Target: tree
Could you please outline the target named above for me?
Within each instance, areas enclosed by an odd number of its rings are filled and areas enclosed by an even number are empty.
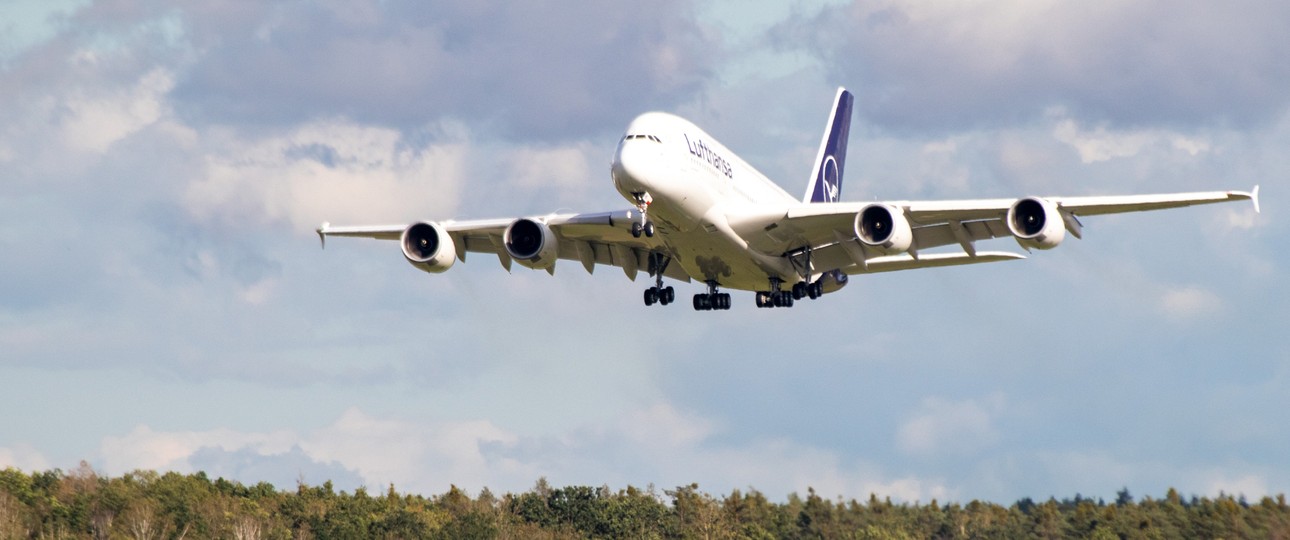
[[[26,507],[15,497],[2,489],[0,489],[0,538],[27,538],[31,532],[29,523],[30,519]]]

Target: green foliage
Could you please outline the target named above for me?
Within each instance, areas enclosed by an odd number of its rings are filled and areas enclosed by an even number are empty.
[[[653,488],[612,491],[607,487],[574,486],[554,488],[541,478],[530,491],[498,497],[485,488],[476,498],[454,486],[437,497],[398,493],[392,484],[385,493],[374,497],[361,487],[353,493],[337,492],[329,481],[320,486],[297,485],[295,491],[281,491],[266,482],[250,486],[204,475],[134,471],[119,478],[102,478],[85,463],[69,473],[57,470],[27,474],[12,468],[0,470],[0,539],[74,538],[187,539],[481,539],[504,538],[760,539],[1059,538],[1121,539],[1186,538],[1290,538],[1290,509],[1283,494],[1253,502],[1229,495],[1184,498],[1171,488],[1162,499],[1135,498],[1124,488],[1111,503],[1080,497],[1039,502],[1025,498],[1008,507],[988,502],[900,504],[871,495],[865,502],[826,499],[810,488],[804,497],[791,493],[783,503],[771,502],[757,490],[737,491],[718,499],[691,484],[658,494]]]

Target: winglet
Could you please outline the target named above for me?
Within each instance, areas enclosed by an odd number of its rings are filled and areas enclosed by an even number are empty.
[[[330,222],[323,222],[316,230],[317,233],[320,239],[321,248],[325,250],[325,234],[330,225]]]
[[[1260,185],[1255,185],[1252,190],[1251,195],[1252,202],[1256,213],[1260,213],[1259,196]]]

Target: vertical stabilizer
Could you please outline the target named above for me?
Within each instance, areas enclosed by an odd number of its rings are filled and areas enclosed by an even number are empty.
[[[839,88],[828,121],[815,162],[808,188],[803,198],[803,202],[811,203],[828,202],[838,202],[844,167],[852,109],[853,95],[843,88]]]

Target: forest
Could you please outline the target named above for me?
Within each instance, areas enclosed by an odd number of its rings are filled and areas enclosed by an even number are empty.
[[[25,473],[11,467],[0,472],[0,539],[403,539],[502,539],[653,538],[704,539],[781,538],[800,539],[1009,538],[1249,538],[1290,539],[1290,513],[1283,494],[1254,501],[1222,494],[1214,498],[1181,495],[1171,488],[1164,497],[1135,499],[1125,488],[1113,501],[1080,497],[1036,501],[1026,498],[1007,506],[990,502],[898,503],[872,495],[864,501],[825,498],[809,488],[805,496],[791,494],[778,503],[752,488],[714,497],[693,484],[664,490],[578,486],[552,487],[542,478],[527,492],[497,496],[486,488],[474,496],[453,486],[446,493],[430,496],[398,492],[392,485],[383,493],[336,491],[329,481],[317,487],[299,483],[289,491],[264,483],[249,485],[196,473],[136,471],[117,477],[101,477],[86,463],[75,469]]]

